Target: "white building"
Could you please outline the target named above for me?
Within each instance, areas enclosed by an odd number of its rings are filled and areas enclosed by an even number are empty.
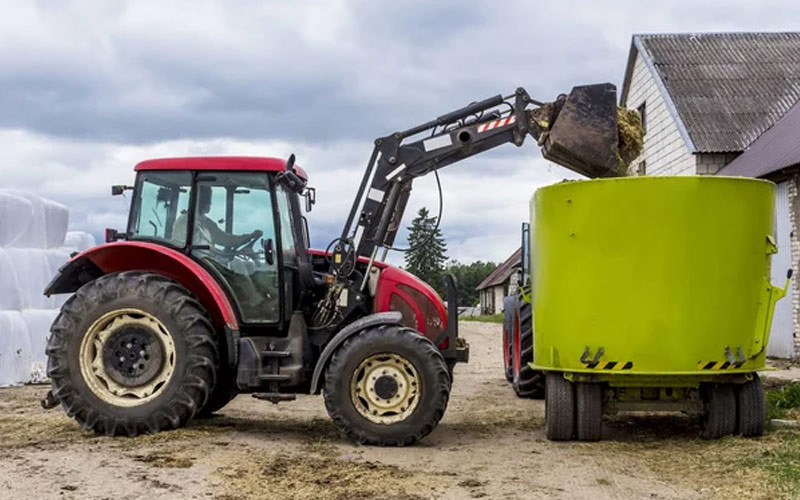
[[[716,174],[744,152],[777,123],[800,98],[800,33],[711,33],[707,34],[650,34],[633,36],[620,97],[622,106],[638,110],[642,117],[645,133],[643,154],[631,163],[631,173],[641,175],[697,175]],[[773,259],[773,283],[781,284],[788,266],[798,270],[800,247],[795,238],[794,221],[800,219],[794,213],[798,208],[798,174],[786,175],[779,170],[792,166],[778,160],[772,165],[777,171],[760,171],[750,176],[767,177],[779,182],[776,203],[776,236],[780,249]],[[777,307],[768,348],[768,355],[783,358],[800,357],[800,337],[798,333],[799,294],[798,280],[794,280],[791,292]],[[722,171],[723,175],[749,175],[746,168],[742,172]],[[800,143],[800,133],[796,133],[794,145]]]
[[[510,295],[515,295],[518,288],[521,275],[521,261],[522,255],[521,248],[515,251],[507,260],[500,265],[475,288],[479,293],[481,314],[488,315],[497,314],[503,312],[503,298]]]

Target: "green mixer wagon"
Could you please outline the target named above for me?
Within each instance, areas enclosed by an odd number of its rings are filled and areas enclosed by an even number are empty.
[[[774,306],[787,290],[769,283],[771,255],[778,252],[773,234],[774,183],[752,179],[692,176],[620,178],[560,183],[537,190],[531,202],[530,304],[533,310],[533,362],[527,367],[546,374],[546,434],[552,440],[599,440],[603,415],[623,411],[679,411],[702,417],[704,438],[715,438],[730,434],[761,435],[765,426],[764,392],[756,371],[765,369],[766,350]]]

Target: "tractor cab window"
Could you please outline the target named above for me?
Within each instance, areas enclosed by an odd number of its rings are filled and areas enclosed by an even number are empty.
[[[184,247],[186,243],[186,219],[185,215],[188,211],[191,187],[191,174],[187,172],[154,171],[140,173],[137,179],[136,187],[128,230],[130,239],[154,239],[178,247]]]
[[[244,173],[210,172],[198,174],[196,186],[197,193],[194,208],[194,222],[192,230],[192,254],[208,265],[228,286],[238,304],[243,321],[259,323],[279,321],[279,277],[272,198],[268,176],[262,172]]]

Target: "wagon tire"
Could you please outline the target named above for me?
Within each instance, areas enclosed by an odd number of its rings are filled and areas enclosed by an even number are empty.
[[[508,296],[503,299],[504,312],[502,338],[502,352],[504,373],[505,377],[508,382],[513,382],[514,378],[513,356],[512,345],[514,316],[516,307],[516,297]]]
[[[67,413],[83,427],[99,434],[132,436],[182,427],[206,404],[216,384],[218,357],[213,328],[203,307],[186,288],[166,277],[152,273],[131,271],[106,275],[84,285],[64,304],[52,327],[46,350],[53,395]]]
[[[758,374],[754,374],[753,379],[739,386],[736,391],[737,401],[737,424],[736,433],[746,437],[754,437],[763,435],[765,428],[766,413],[764,389]]]
[[[534,361],[534,337],[532,319],[532,305],[520,298],[516,298],[514,306],[515,310],[515,316],[512,323],[513,327],[514,342],[512,342],[513,375],[512,386],[518,397],[525,398],[542,399],[545,394],[545,373],[531,368],[529,364]]]
[[[445,412],[448,402],[452,380],[442,354],[430,340],[411,328],[390,324],[366,329],[347,339],[333,354],[326,368],[323,395],[326,410],[341,434],[361,444],[384,446],[404,446],[414,444],[430,433],[438,424]]]
[[[583,441],[597,441],[601,439],[602,419],[602,385],[595,383],[576,383],[576,431],[577,439]]]
[[[546,375],[545,414],[546,435],[549,440],[558,441],[569,440],[573,438],[575,429],[575,402],[574,385],[559,372],[553,372]]]
[[[706,439],[716,439],[733,434],[736,430],[736,399],[733,387],[729,384],[709,384],[704,387],[706,411],[703,417],[703,429],[700,437]]]

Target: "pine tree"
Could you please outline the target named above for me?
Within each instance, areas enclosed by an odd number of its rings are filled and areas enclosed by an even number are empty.
[[[418,212],[416,217],[408,228],[409,233],[408,240],[410,249],[405,255],[406,270],[420,278],[432,286],[441,293],[443,288],[441,277],[444,270],[444,265],[447,260],[446,253],[446,245],[441,232],[436,226],[436,217],[431,217],[427,209],[423,207]]]

